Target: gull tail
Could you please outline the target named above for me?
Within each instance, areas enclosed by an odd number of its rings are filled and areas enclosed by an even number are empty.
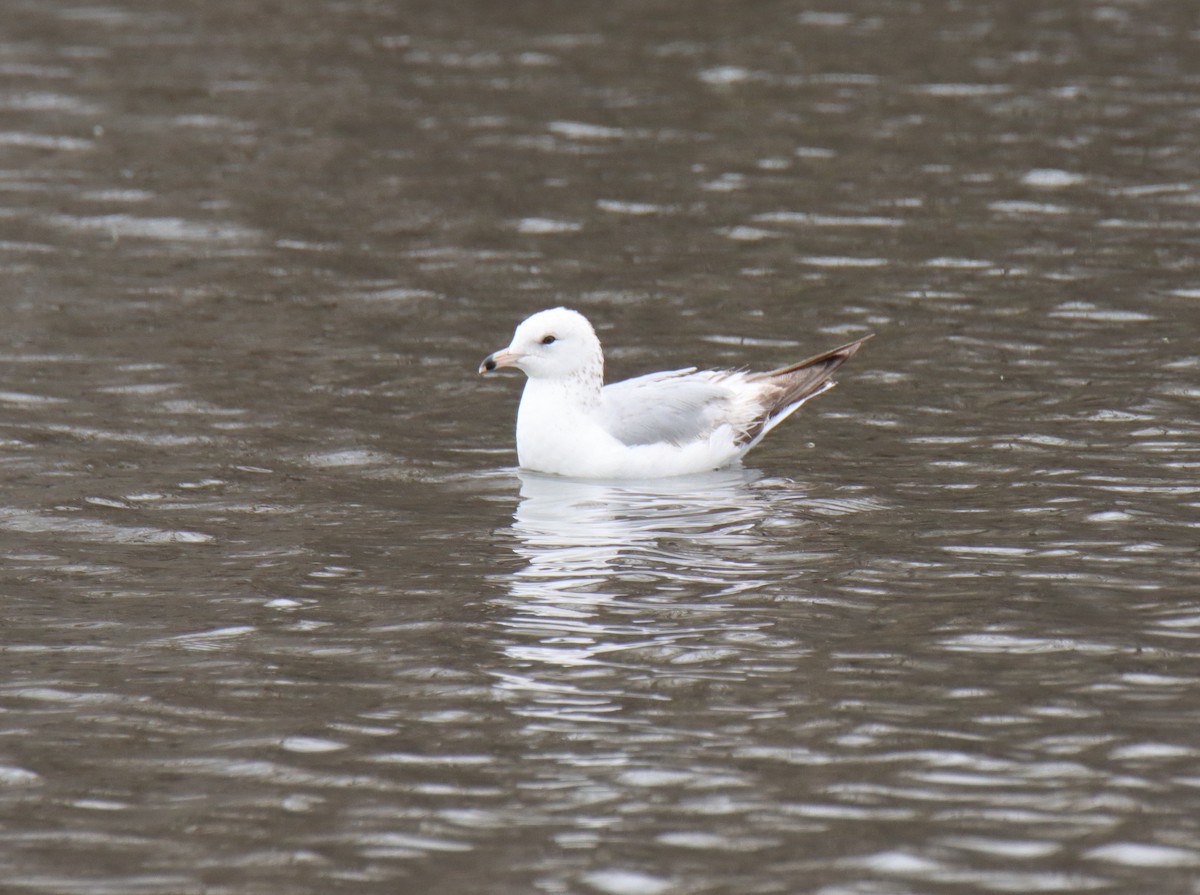
[[[738,439],[738,444],[752,446],[768,432],[811,399],[834,387],[836,383],[831,377],[838,367],[853,356],[866,341],[874,336],[871,334],[847,344],[791,365],[771,371],[749,375],[747,380],[766,384],[762,398],[762,412]]]

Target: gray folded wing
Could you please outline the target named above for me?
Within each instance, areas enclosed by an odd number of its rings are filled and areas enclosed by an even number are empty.
[[[719,426],[730,421],[734,394],[725,382],[732,376],[742,375],[713,371],[697,372],[694,367],[679,370],[655,373],[611,384],[602,388],[600,411],[602,424],[608,432],[625,444],[630,446],[663,443],[679,445],[706,438]]]

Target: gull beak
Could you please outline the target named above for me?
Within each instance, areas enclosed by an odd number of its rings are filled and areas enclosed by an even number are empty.
[[[509,348],[505,348],[494,353],[485,358],[481,364],[478,371],[481,374],[489,373],[505,367],[517,367],[521,356],[514,352]]]

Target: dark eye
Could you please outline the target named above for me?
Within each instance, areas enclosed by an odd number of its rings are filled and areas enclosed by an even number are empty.
[[[546,345],[553,344],[556,340],[556,336],[552,335],[546,335],[541,339],[541,344]]]

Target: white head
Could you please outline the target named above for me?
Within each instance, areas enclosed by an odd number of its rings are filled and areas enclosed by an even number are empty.
[[[600,343],[591,325],[583,315],[573,310],[560,307],[541,311],[529,317],[518,326],[509,346],[488,356],[480,366],[479,373],[491,372],[506,367],[517,367],[531,379],[574,380],[599,388],[603,379],[603,356]]]

